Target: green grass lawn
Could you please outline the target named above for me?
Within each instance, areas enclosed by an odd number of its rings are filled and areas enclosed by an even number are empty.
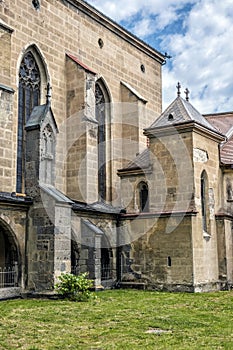
[[[233,292],[223,292],[203,294],[163,293],[126,290],[103,291],[97,294],[97,299],[87,302],[72,302],[61,300],[56,301],[46,300],[13,300],[0,302],[0,349],[14,350],[19,349],[35,350],[58,349],[87,349],[91,350],[120,349],[175,349],[179,350],[186,349],[233,349]]]

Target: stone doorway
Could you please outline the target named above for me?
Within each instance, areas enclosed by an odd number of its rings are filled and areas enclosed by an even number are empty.
[[[0,288],[19,287],[19,256],[17,247],[12,233],[3,226],[5,225],[0,224]]]
[[[112,250],[109,245],[108,239],[107,239],[106,235],[103,235],[101,238],[101,285],[103,285],[105,287],[111,286],[112,285],[113,277],[113,254]]]

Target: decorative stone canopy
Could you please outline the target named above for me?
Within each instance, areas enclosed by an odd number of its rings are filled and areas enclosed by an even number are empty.
[[[57,133],[58,131],[58,130],[56,122],[51,108],[49,104],[43,104],[45,105],[35,106],[33,110],[27,123],[26,124],[26,130],[38,128],[41,126],[46,117],[49,112],[51,117]]]

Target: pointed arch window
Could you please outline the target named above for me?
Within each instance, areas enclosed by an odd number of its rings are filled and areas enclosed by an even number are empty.
[[[39,69],[35,59],[32,53],[29,50],[24,56],[21,63],[19,71],[19,78],[18,101],[18,130],[17,153],[17,171],[16,192],[24,192],[24,183],[25,161],[25,125],[29,118],[33,108],[40,104],[40,99],[41,81]]]
[[[98,122],[98,188],[99,198],[105,200],[106,200],[106,101],[104,92],[102,88],[99,83],[96,83],[95,89],[96,109],[96,119]]]
[[[147,183],[141,181],[138,187],[139,193],[139,208],[140,212],[149,212],[149,192]]]

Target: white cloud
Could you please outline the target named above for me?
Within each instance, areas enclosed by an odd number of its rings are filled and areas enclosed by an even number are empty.
[[[127,2],[124,0],[113,1],[105,0],[90,0],[89,3],[100,10],[106,15],[115,20],[119,22],[120,21],[127,20],[131,17],[137,14],[142,13],[146,16],[155,15],[161,16],[165,22],[166,17],[166,13],[168,13],[171,8],[177,9],[181,8],[186,4],[191,3],[195,3],[195,0],[147,0],[146,2],[142,0],[128,0]]]
[[[132,32],[144,40],[150,39],[149,44],[154,47],[153,38],[162,37],[162,42],[157,49],[172,55],[171,63],[163,68],[163,82],[164,108],[176,97],[176,87],[177,81],[181,81],[183,88],[187,86],[191,92],[190,100],[201,113],[208,113],[216,111],[222,111],[233,110],[233,73],[232,64],[233,42],[233,7],[232,0],[221,1],[217,0],[149,0],[145,3],[141,0],[116,1],[98,0],[92,0],[88,2],[98,8],[104,13],[118,22],[123,21]]]
[[[203,113],[209,113],[215,111],[224,111],[233,109],[233,78],[232,61],[233,43],[231,39],[233,36],[233,7],[231,1],[223,1],[225,2],[203,0],[196,5],[189,14],[187,21],[187,31],[179,35],[172,35],[164,39],[164,44],[170,49],[169,53],[173,55],[172,69],[165,68],[163,80],[164,82],[164,102],[165,107],[170,101],[171,91],[171,81],[174,85],[175,81],[179,80],[191,90],[191,102]]]

